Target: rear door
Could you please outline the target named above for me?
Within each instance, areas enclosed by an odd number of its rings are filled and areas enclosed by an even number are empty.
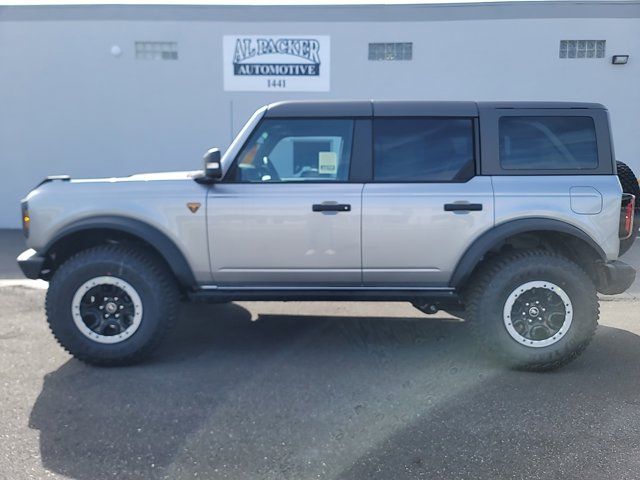
[[[373,182],[366,185],[363,192],[362,243],[364,284],[372,286],[446,286],[458,261],[465,251],[480,234],[493,226],[493,213],[494,207],[491,177],[476,176],[477,140],[477,120],[472,117],[375,117],[373,121]]]
[[[207,209],[211,264],[214,282],[219,286],[274,287],[299,288],[328,285],[361,285],[361,234],[360,230],[362,183],[352,181],[352,152],[355,140],[356,119],[340,118],[265,118],[251,136],[222,181],[214,184],[209,191]]]

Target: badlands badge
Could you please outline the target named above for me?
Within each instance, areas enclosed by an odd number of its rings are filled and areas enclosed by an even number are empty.
[[[201,203],[197,202],[191,202],[187,203],[187,205],[188,209],[193,213],[196,213],[200,207],[201,205]]]

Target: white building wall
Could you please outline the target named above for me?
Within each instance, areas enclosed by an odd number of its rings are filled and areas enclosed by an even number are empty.
[[[125,175],[140,172],[199,168],[202,154],[209,146],[226,146],[253,110],[266,103],[282,99],[370,99],[471,100],[556,100],[601,102],[610,109],[617,158],[627,162],[640,172],[640,120],[640,18],[548,18],[395,22],[261,22],[96,20],[50,21],[3,21],[0,14],[0,227],[19,227],[19,200],[46,175],[62,173],[80,177]],[[331,91],[324,93],[269,93],[223,92],[221,42],[224,34],[330,35],[331,39]],[[606,39],[605,59],[560,59],[557,51],[561,39]],[[413,42],[413,61],[367,61],[368,42]],[[178,61],[144,61],[135,59],[134,41],[178,41]],[[621,66],[610,65],[612,54],[630,54],[629,64]],[[112,45],[121,46],[123,54],[116,58],[109,53]]]

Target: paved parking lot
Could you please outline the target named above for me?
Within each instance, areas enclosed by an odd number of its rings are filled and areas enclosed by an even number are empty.
[[[26,249],[24,237],[21,230],[5,229],[0,229],[0,279],[15,278],[23,278],[23,277],[17,265],[16,260],[17,255]]]
[[[557,373],[541,374],[512,372],[485,359],[469,340],[465,324],[440,314],[429,318],[406,304],[340,303],[246,303],[215,306],[185,305],[179,326],[152,360],[134,367],[109,369],[88,367],[72,359],[58,347],[46,327],[42,306],[44,290],[4,285],[0,291],[0,478],[147,479],[207,478],[218,479],[294,479],[501,478],[640,479],[640,325],[633,297],[603,301],[601,326],[593,343],[582,357]]]

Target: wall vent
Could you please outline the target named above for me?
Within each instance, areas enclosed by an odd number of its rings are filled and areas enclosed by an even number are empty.
[[[371,61],[407,61],[412,60],[412,42],[404,42],[402,43],[369,43],[368,58]]]
[[[139,60],[177,60],[178,58],[177,42],[140,41],[135,42],[135,57]]]
[[[587,58],[604,58],[605,54],[605,40],[560,40],[559,57],[564,59]]]

